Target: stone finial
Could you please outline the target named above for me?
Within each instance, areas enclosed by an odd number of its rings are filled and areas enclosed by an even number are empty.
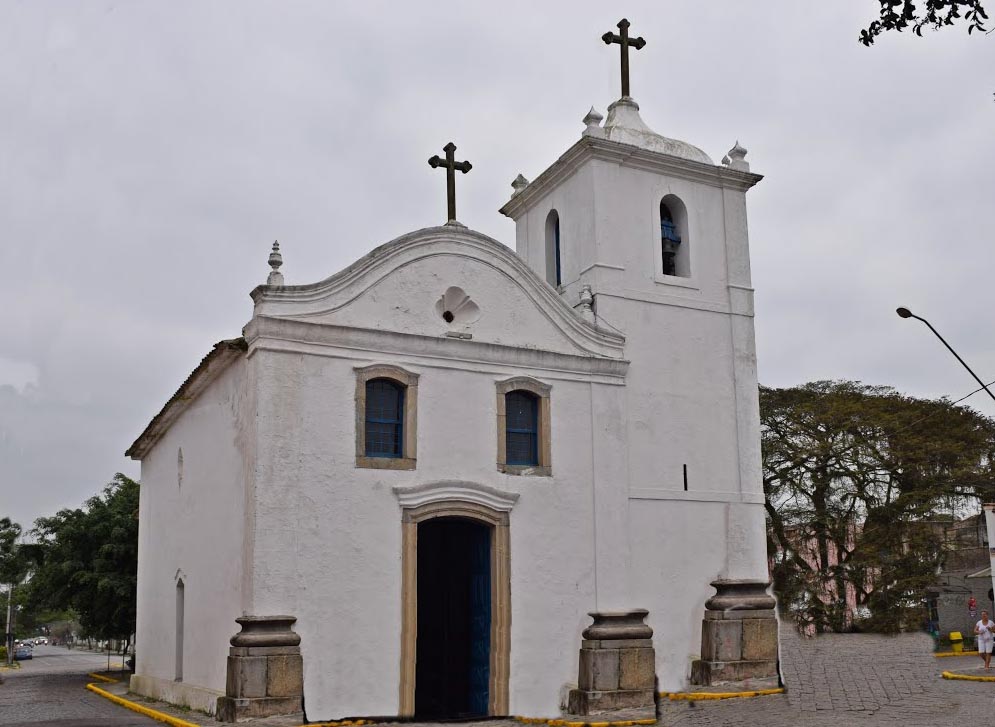
[[[593,136],[602,137],[604,133],[600,125],[604,117],[592,106],[589,111],[582,120],[586,127],[582,135],[585,136]]]
[[[721,161],[721,164],[728,167],[731,161],[728,155],[724,155]]]
[[[750,171],[750,166],[749,162],[745,161],[745,157],[748,152],[745,148],[741,146],[737,140],[733,148],[728,151],[726,156],[729,160],[727,165],[732,169],[743,171]],[[724,158],[723,163],[726,163]]]
[[[282,274],[279,270],[283,262],[278,241],[274,241],[271,252],[269,256],[268,263],[272,269],[267,278],[267,285],[273,285],[280,286],[284,285],[284,279]]]
[[[514,191],[513,192],[512,197],[516,196],[522,192],[529,184],[529,180],[525,178],[522,174],[518,174],[516,178],[512,181],[511,185]]]
[[[579,303],[577,307],[581,316],[589,322],[595,323],[595,315],[593,309],[593,296],[590,284],[584,284],[581,289],[579,297]]]

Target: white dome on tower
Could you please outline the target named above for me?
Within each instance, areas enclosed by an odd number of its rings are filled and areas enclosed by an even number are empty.
[[[623,97],[608,107],[608,116],[603,127],[604,138],[621,143],[633,145],[652,151],[715,166],[714,162],[703,150],[686,142],[662,136],[650,129],[640,117],[638,104],[631,97]]]

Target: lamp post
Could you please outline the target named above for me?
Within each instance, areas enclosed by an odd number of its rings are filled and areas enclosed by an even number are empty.
[[[7,649],[7,667],[11,666],[13,662],[13,632],[11,618],[12,620],[12,598],[13,584],[8,584],[6,619],[5,638],[5,645]]]
[[[898,307],[895,312],[902,318],[914,318],[924,323],[973,377],[991,398],[995,401],[995,395],[988,387],[927,320],[914,314],[908,308]],[[995,542],[995,504],[982,504],[982,515],[985,519],[988,536],[991,578],[994,594],[995,592],[995,547],[992,546]]]
[[[895,312],[902,318],[914,318],[924,323],[972,376],[992,399],[995,400],[995,395],[988,387],[975,373],[961,357],[946,341],[932,325],[929,321],[919,316],[914,314],[907,308],[902,307],[898,307]]]

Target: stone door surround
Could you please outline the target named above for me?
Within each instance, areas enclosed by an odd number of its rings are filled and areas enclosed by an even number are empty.
[[[490,673],[488,716],[507,716],[509,711],[510,638],[511,613],[510,594],[510,552],[509,513],[519,495],[483,485],[458,482],[440,482],[412,487],[395,487],[394,491],[402,508],[402,612],[399,717],[413,717],[415,713],[417,613],[417,548],[418,524],[429,519],[444,517],[463,518],[486,524],[491,528],[491,606]]]

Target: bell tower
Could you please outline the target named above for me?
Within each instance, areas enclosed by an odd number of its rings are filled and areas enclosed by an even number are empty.
[[[623,96],[607,107],[607,120],[593,108],[585,115],[581,137],[531,183],[520,175],[513,184],[514,194],[500,211],[516,222],[516,252],[572,306],[593,324],[625,334],[625,357],[631,362],[625,385],[627,470],[629,527],[640,518],[661,529],[664,547],[702,567],[701,591],[673,596],[666,607],[674,613],[648,613],[653,630],[673,629],[673,619],[704,619],[701,641],[687,644],[689,658],[698,657],[691,677],[699,684],[776,681],[777,636],[773,597],[769,596],[761,470],[759,409],[746,203],[746,192],[763,178],[752,170],[738,141],[717,165],[699,147],[655,133],[641,118],[639,106],[629,94],[628,52],[647,45],[643,38],[628,39],[628,22],[621,22],[619,35],[605,34],[604,42],[621,45]],[[651,603],[655,593],[639,567],[639,554],[633,552],[625,599],[630,607]],[[678,540],[677,526],[692,518],[699,533]]]

